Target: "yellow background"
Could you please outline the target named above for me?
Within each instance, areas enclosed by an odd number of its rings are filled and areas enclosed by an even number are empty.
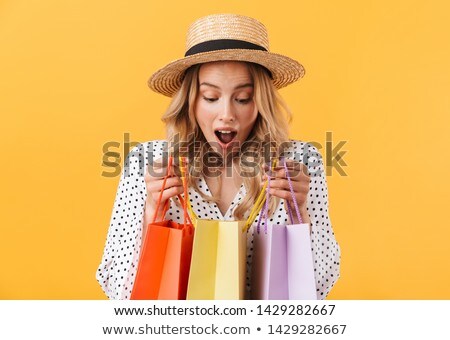
[[[341,277],[329,297],[336,299],[450,299],[449,219],[446,206],[449,202],[450,48],[449,4],[445,1],[249,1],[162,1],[13,0],[0,2],[0,70],[1,156],[0,299],[103,299],[104,295],[95,279],[95,271],[100,261],[119,177],[102,177],[102,146],[109,141],[124,142],[125,132],[135,141],[164,138],[164,129],[160,117],[169,100],[148,90],[146,82],[151,73],[171,60],[183,56],[186,27],[193,21],[206,14],[229,12],[253,16],[268,27],[272,50],[299,60],[306,68],[305,79],[281,91],[293,111],[292,138],[325,143],[326,131],[332,131],[334,143],[345,141],[346,177],[333,172],[328,178],[331,222],[342,250]]]

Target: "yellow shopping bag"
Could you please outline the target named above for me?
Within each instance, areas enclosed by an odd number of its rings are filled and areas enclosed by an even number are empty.
[[[230,299],[244,299],[246,261],[246,232],[242,230],[246,221],[226,221],[204,220],[197,219],[195,223],[195,232],[187,294],[187,300]]]
[[[246,221],[227,221],[198,219],[189,203],[189,199],[186,195],[187,207],[195,226],[195,230],[186,300],[207,300],[244,299],[245,289],[247,232],[264,204],[265,196],[265,185]],[[182,179],[186,179],[185,168],[181,166]],[[185,163],[180,157],[180,164]]]

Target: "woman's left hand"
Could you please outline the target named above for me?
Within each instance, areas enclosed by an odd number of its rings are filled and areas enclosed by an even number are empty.
[[[288,169],[295,198],[297,202],[303,223],[310,223],[310,219],[306,207],[310,183],[310,179],[307,168],[304,164],[291,160],[286,160],[286,164]],[[269,174],[271,177],[269,194],[286,200],[285,203],[290,204],[294,217],[295,223],[299,223],[296,216],[294,204],[290,190],[289,183],[287,178],[285,169],[283,165],[279,165],[272,170],[266,165],[266,174],[263,179],[266,180]]]

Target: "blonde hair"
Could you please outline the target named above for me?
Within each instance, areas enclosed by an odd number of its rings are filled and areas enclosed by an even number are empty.
[[[261,190],[261,168],[263,164],[264,158],[260,156],[264,154],[264,146],[271,146],[270,157],[279,157],[290,145],[288,137],[288,124],[291,118],[290,110],[274,86],[267,70],[263,67],[257,64],[245,62],[252,78],[254,87],[253,98],[258,110],[258,115],[252,130],[249,135],[246,142],[241,146],[240,159],[241,173],[250,174],[242,177],[247,194],[233,212],[235,219],[241,220],[252,207]],[[189,173],[204,173],[204,165],[201,159],[201,153],[207,143],[205,138],[195,119],[195,104],[198,91],[198,77],[201,64],[190,67],[186,72],[181,87],[174,96],[162,118],[166,126],[169,145],[173,145],[175,137],[179,136],[179,141],[187,142],[189,146],[188,156],[190,160],[188,165]],[[246,166],[246,162],[242,162],[243,156],[251,154],[259,156],[258,163],[260,167],[256,169]],[[189,185],[193,187],[199,192],[196,176],[189,176]],[[270,205],[270,213],[274,210],[279,201],[278,199],[272,199]],[[213,197],[202,194],[204,200],[218,202]],[[194,142],[203,144],[201,148],[193,148]]]

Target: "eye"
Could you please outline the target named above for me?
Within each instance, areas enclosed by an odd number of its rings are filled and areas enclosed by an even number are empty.
[[[216,98],[210,98],[203,96],[203,99],[208,102],[213,102],[217,100]]]
[[[244,99],[236,99],[238,103],[242,104],[246,104],[248,103],[253,99],[251,98],[248,98]]]

